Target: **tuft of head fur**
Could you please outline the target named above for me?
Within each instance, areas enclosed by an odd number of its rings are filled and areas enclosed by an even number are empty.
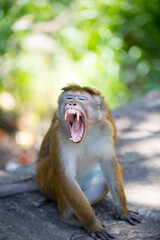
[[[79,85],[75,84],[70,84],[67,86],[62,88],[61,90],[66,91],[81,91],[81,92],[85,91],[89,93],[90,94],[98,96],[101,96],[101,93],[97,90],[93,88],[85,86],[86,87],[80,87]]]

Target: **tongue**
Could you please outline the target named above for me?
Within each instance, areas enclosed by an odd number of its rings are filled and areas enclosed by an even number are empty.
[[[82,120],[81,122],[80,118],[78,122],[76,117],[75,119],[72,126],[71,132],[72,138],[74,142],[79,142],[77,141],[81,140],[82,134],[81,135],[82,125]]]
[[[77,121],[77,118],[75,118],[73,125],[75,131],[78,132],[80,130],[81,124],[81,120]]]

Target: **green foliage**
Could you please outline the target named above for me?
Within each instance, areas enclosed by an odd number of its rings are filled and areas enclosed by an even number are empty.
[[[132,99],[152,90],[160,87],[160,33],[159,29],[160,23],[160,2],[157,0],[149,1],[127,0],[77,0],[73,1],[63,0],[5,0],[7,1],[0,0],[0,91],[10,93],[15,100],[14,110],[19,111],[27,108],[41,114],[55,102],[60,91],[60,88],[70,82],[85,85],[90,85],[99,89],[107,99],[111,108],[116,107]]]

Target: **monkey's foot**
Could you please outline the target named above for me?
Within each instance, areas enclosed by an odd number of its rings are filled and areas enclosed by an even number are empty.
[[[89,234],[93,239],[98,240],[96,239],[106,240],[110,240],[115,238],[110,234],[105,231],[105,229],[103,229],[95,232],[90,232]]]
[[[135,222],[141,223],[142,219],[143,218],[137,215],[140,213],[130,210],[129,209],[127,215],[123,216],[125,215],[120,215],[116,214],[116,219],[120,219],[124,221],[128,222],[132,225],[134,225],[137,223]]]

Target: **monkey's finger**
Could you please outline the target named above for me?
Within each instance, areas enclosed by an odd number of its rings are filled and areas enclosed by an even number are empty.
[[[128,216],[122,216],[121,219],[128,222],[132,225],[136,225],[136,223]]]
[[[114,239],[113,235],[110,234],[104,230],[105,231],[99,232],[101,231],[95,232],[91,232],[90,235],[94,240],[100,239],[103,240],[110,240]]]
[[[90,235],[94,240],[97,240],[97,237],[95,233],[93,232],[91,232]]]
[[[131,213],[138,215],[139,215],[139,213],[135,211],[131,210],[128,210],[128,214],[129,213],[133,214]]]
[[[127,217],[127,221],[132,225],[136,225],[136,224],[131,218]]]
[[[133,220],[139,223],[142,221],[142,217],[138,216],[139,213],[131,210],[128,211],[128,216]]]
[[[105,231],[103,232],[101,232],[97,233],[97,236],[102,238],[101,239],[105,238],[103,239],[108,240],[114,239],[114,236],[109,233]]]
[[[97,235],[97,237],[103,240],[110,240],[115,238],[110,234],[106,232],[104,233],[99,232],[95,235]]]
[[[115,237],[111,234],[107,232],[106,233],[109,238],[115,239],[113,238]]]
[[[139,222],[137,223],[141,223],[142,219],[141,217],[136,215],[132,215],[130,218],[133,220]]]
[[[107,239],[105,235],[101,233],[97,233],[96,236],[97,234],[98,239],[104,240],[108,240],[108,237]]]

